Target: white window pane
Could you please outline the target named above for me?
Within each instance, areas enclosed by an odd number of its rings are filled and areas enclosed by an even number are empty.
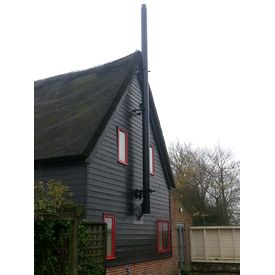
[[[163,249],[163,237],[162,233],[163,235],[162,228],[162,223],[159,223],[158,226],[158,232],[159,230],[158,234],[158,237],[159,249]]]
[[[106,216],[105,221],[106,225],[107,223],[107,230],[110,230],[108,229],[112,230],[112,218],[107,218]]]
[[[107,225],[107,256],[112,255],[112,218],[107,218],[107,216],[104,220]]]
[[[169,236],[168,233],[169,233],[168,230],[168,223],[163,223],[163,239],[164,241],[163,248],[168,249],[169,244],[168,241]]]
[[[152,147],[149,147],[149,156],[150,170],[151,175],[153,172],[153,159],[152,154],[153,156],[153,151]]]
[[[113,255],[112,254],[112,232],[111,230],[107,230],[107,256]]]
[[[119,161],[127,162],[126,161],[126,136],[124,132],[120,131],[119,132]]]

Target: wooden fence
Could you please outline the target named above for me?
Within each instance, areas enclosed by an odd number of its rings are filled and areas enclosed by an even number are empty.
[[[106,274],[106,229],[106,223],[85,222],[81,222],[79,226],[79,231],[83,231],[78,237],[78,273],[76,273],[80,275],[93,274],[91,271],[92,269],[95,274]],[[91,269],[90,270],[91,273],[87,272],[87,268]],[[79,238],[81,235],[81,239]]]
[[[43,255],[41,256],[38,249],[42,246],[45,251],[55,256],[55,262],[52,268],[51,274],[74,275],[89,275],[93,274],[102,275],[106,274],[106,240],[107,228],[105,223],[82,221],[80,218],[82,212],[74,211],[78,213],[70,212],[64,212],[59,216],[45,216],[45,220],[50,221],[52,226],[52,230],[58,229],[55,233],[56,245],[53,249],[52,245],[48,248],[47,243],[42,242],[41,238],[35,242],[35,261],[36,269],[35,274],[50,274],[45,268],[43,259]],[[46,233],[42,229],[44,228],[36,226],[39,222],[35,221],[35,237]]]
[[[211,263],[215,262],[228,263],[240,263],[240,226],[191,226],[190,229],[190,235],[191,257],[191,262],[207,262]]]

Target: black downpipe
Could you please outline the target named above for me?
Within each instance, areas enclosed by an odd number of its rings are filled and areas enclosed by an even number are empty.
[[[143,66],[142,70],[143,74],[143,114],[142,118],[143,126],[143,192],[142,213],[145,214],[150,214],[150,184],[149,161],[149,96],[148,73],[148,68],[147,45],[147,13],[146,6],[147,5],[143,4],[141,10],[141,25],[142,31],[141,29],[142,39],[142,50]]]

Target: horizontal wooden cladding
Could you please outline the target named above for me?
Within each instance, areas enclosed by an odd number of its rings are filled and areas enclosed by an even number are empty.
[[[99,206],[104,207],[104,211],[111,212],[113,212],[128,213],[130,209],[133,216],[133,213],[135,205],[132,198],[128,197],[129,193],[123,193],[119,196],[112,195],[112,199],[108,199],[111,201],[111,206],[106,202],[108,195],[109,194],[105,194],[102,192],[95,192],[93,196],[89,196],[88,195],[87,200],[93,200],[93,203]],[[159,204],[155,202],[151,205],[152,210],[151,211],[152,216],[153,214],[156,218],[159,217],[163,217],[161,216],[169,217],[169,210],[167,210],[167,205],[164,205],[160,202]],[[124,195],[124,199],[122,201],[121,199]],[[131,222],[135,221],[132,218]]]
[[[99,164],[97,160],[93,163],[93,167],[89,170],[88,179],[95,180],[103,181],[107,186],[110,185],[111,186],[116,185],[120,186],[121,185],[120,181],[124,181],[127,180],[127,184],[124,186],[128,186],[134,182],[134,187],[138,188],[142,188],[142,174],[133,167],[132,169],[132,164],[127,167],[117,164],[114,160],[114,163],[109,163],[105,165]],[[167,191],[167,187],[158,183],[161,181],[161,175],[160,171],[156,176],[151,176],[151,187],[158,191],[164,191],[151,194],[154,198],[154,196],[163,197],[167,202],[168,195]],[[113,169],[116,173],[110,173],[108,169]]]
[[[106,198],[107,197],[112,196],[112,199],[117,200],[121,200],[121,197],[127,197],[131,199],[131,196],[134,202],[139,200],[134,199],[134,190],[137,188],[142,188],[142,181],[139,182],[139,184],[135,183],[134,185],[129,183],[122,186],[115,178],[107,178],[103,176],[98,176],[93,173],[88,176],[88,180],[91,179],[96,181],[100,181],[105,186],[103,191],[102,186],[88,186],[88,190],[98,197]],[[155,208],[158,213],[160,209],[169,209],[169,201],[168,194],[161,192],[158,186],[152,185],[151,188],[154,188],[155,191],[152,195],[151,193],[153,211]]]
[[[129,239],[129,240],[122,242],[121,239],[118,245],[116,245],[116,250],[120,255],[120,257],[128,257],[129,255],[129,253],[133,255],[137,253],[138,250],[143,251],[151,251],[151,252],[148,252],[148,255],[152,254],[152,253],[151,248],[151,247],[155,245],[156,240],[151,240],[153,241],[147,240],[147,241],[143,239]],[[153,254],[157,254],[158,253],[154,253],[153,251]],[[138,246],[137,244],[138,242]]]
[[[142,128],[139,127],[138,123],[142,121],[141,120],[137,121],[133,118],[130,119],[132,120],[131,124],[128,123],[129,121],[130,120],[122,117],[119,117],[114,120],[114,125],[121,125],[125,124],[131,131],[132,138],[133,137],[141,137],[140,134],[142,133],[141,130]]]
[[[141,117],[136,115],[134,111],[130,112],[132,113],[127,112],[122,109],[122,110],[119,116],[114,119],[114,123],[123,123],[127,124],[129,122],[129,118],[131,119],[131,123],[130,127],[132,128],[136,128],[136,129],[140,128]]]
[[[132,171],[129,170],[132,169],[127,167],[120,165],[122,164],[116,163],[115,164],[109,163],[103,166],[104,161],[99,161],[99,159],[98,159],[93,163],[93,167],[90,169],[92,170],[91,173],[98,173],[96,172],[101,171],[104,173],[110,173],[110,170],[112,170],[111,176],[113,174],[116,179],[121,180],[126,180],[127,177],[128,181],[128,182],[132,179],[142,180],[139,173]]]
[[[46,182],[52,179],[57,181],[61,181],[65,185],[69,186],[70,190],[73,194],[73,198],[76,202],[81,204],[85,204],[86,200],[86,170],[86,165],[83,161],[83,163],[65,163],[61,165],[55,165],[57,166],[49,165],[40,165],[35,169],[34,174],[34,181],[42,181]]]
[[[119,232],[116,233],[117,238],[119,238],[120,242],[116,245],[123,245],[127,244],[128,240],[131,243],[137,244],[135,240],[142,239],[142,242],[147,243],[152,241],[152,235],[151,231],[156,229],[155,222],[146,222],[142,225],[137,226],[136,224],[124,223],[121,221],[116,223],[118,228],[119,228]],[[124,225],[128,224],[126,229]],[[139,230],[136,229],[139,228]]]
[[[114,175],[106,174],[104,170],[100,171],[101,170],[93,170],[93,172],[88,175],[88,180],[97,180],[103,183],[107,189],[111,187],[113,189],[111,190],[117,189],[118,191],[125,190],[125,186],[126,188],[129,186],[129,182],[128,180],[128,184],[124,186],[119,185],[119,181],[123,180],[124,173],[122,176],[118,175]],[[142,179],[138,180],[139,179],[135,179],[136,184],[138,182],[140,182],[142,185]],[[95,189],[91,187],[93,186],[88,186],[88,190],[92,191]],[[115,189],[114,186],[117,186]]]
[[[118,173],[124,173],[124,171],[127,171],[127,167],[121,165],[115,161],[111,161],[114,160],[107,157],[102,156],[104,155],[100,155],[94,160],[93,164],[95,164],[95,169],[101,169],[101,171],[105,169],[106,171],[106,169],[110,170],[111,169]]]
[[[116,217],[116,259],[108,261],[108,265],[116,265],[139,260],[144,260],[164,258],[170,255],[169,253],[159,254],[157,251],[157,229],[156,222],[159,218],[169,220],[169,193],[163,171],[155,138],[151,129],[150,143],[155,145],[155,160],[156,176],[150,176],[151,188],[155,190],[151,195],[151,214],[143,216],[142,221],[139,225],[134,215],[135,207],[141,204],[143,200],[135,199],[134,194],[134,189],[143,189],[143,168],[142,164],[143,160],[142,143],[142,116],[135,116],[133,109],[140,109],[141,95],[136,77],[132,82],[129,92],[121,103],[115,115],[102,136],[100,144],[96,148],[96,153],[87,165],[87,219],[100,220],[103,212],[114,214]],[[128,167],[117,162],[117,127],[120,127],[128,132]]]
[[[40,178],[45,178],[49,179],[54,178],[59,180],[62,181],[63,179],[68,180],[77,180],[81,179],[82,180],[86,178],[86,175],[85,170],[86,172],[85,166],[81,167],[80,166],[77,170],[75,166],[72,170],[70,166],[67,166],[71,169],[70,170],[69,172],[66,167],[60,167],[60,169],[55,169],[44,167],[38,168],[40,169],[35,169],[35,178],[39,179]],[[84,174],[83,172],[84,170]]]
[[[162,253],[158,253],[158,254],[150,252],[150,250],[143,249],[142,247],[136,247],[136,249],[131,249],[129,253],[123,253],[120,258],[117,258],[116,261],[107,261],[107,267],[113,267],[121,265],[125,265],[135,263],[139,263],[144,261],[157,260],[169,258],[172,256],[172,252]]]

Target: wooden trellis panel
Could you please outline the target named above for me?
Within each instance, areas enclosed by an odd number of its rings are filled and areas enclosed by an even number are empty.
[[[105,274],[106,254],[106,224],[104,223],[82,222],[79,226],[79,231],[83,230],[82,231],[81,238],[78,239],[78,273],[79,275],[88,273],[85,273],[86,268],[90,268],[92,267],[99,273]]]

